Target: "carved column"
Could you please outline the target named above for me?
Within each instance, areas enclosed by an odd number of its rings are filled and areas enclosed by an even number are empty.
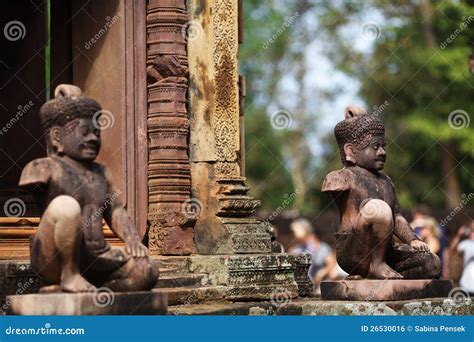
[[[190,202],[191,181],[188,148],[189,122],[186,105],[188,82],[188,67],[186,49],[186,33],[185,26],[188,19],[184,0],[150,0],[147,4],[147,52],[148,106],[147,115],[149,155],[148,168],[149,211],[149,249],[151,255],[182,255],[195,253],[192,227],[196,216],[188,214],[186,205]]]
[[[192,194],[198,201],[202,210],[198,218],[194,229],[196,246],[200,254],[271,253],[271,226],[256,219],[253,215],[260,202],[247,195],[249,190],[240,169],[240,139],[238,58],[238,0],[212,0],[204,2],[195,0],[189,2],[188,10],[191,20],[189,24],[193,34],[188,41],[188,57],[190,72],[190,100],[191,122],[190,149],[192,184]]]

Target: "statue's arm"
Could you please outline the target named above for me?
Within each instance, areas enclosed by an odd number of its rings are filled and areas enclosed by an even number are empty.
[[[31,192],[36,203],[40,210],[42,211],[45,209],[47,193],[52,172],[49,158],[40,158],[32,161],[27,164],[23,169],[20,178],[19,182],[19,186]]]
[[[429,246],[424,242],[419,239],[412,228],[407,221],[401,214],[400,212],[397,198],[395,195],[394,226],[394,234],[403,242],[407,244],[415,250],[422,252],[430,252]]]
[[[388,180],[393,193],[394,201],[393,205],[394,221],[394,234],[403,242],[409,244],[413,241],[419,239],[410,225],[403,215],[401,214],[399,204],[396,195],[393,183],[387,176]]]
[[[399,213],[394,215],[395,223],[394,232],[397,237],[405,243],[409,244],[413,241],[415,240],[419,240],[415,233],[405,218]]]
[[[125,250],[133,256],[140,257],[146,256],[147,251],[145,246],[141,242],[136,228],[133,222],[120,199],[120,191],[113,185],[111,173],[108,169],[104,168],[104,172],[108,185],[108,190],[107,205],[104,214],[104,218],[109,226],[117,235],[120,239],[126,243]]]

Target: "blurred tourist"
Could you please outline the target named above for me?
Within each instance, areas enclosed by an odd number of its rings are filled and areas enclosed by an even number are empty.
[[[424,205],[419,205],[413,209],[412,213],[412,217],[413,219],[411,223],[410,221],[410,225],[418,236],[420,236],[421,231],[424,224],[424,220],[428,217],[428,208]]]
[[[434,218],[426,217],[421,225],[421,230],[419,236],[423,242],[427,243],[432,253],[439,254],[441,247],[439,237],[440,239],[440,230],[437,222]]]
[[[429,245],[431,251],[439,256],[442,268],[442,274],[443,278],[447,278],[448,271],[447,267],[448,241],[447,235],[445,227],[440,226],[437,220],[429,215],[429,209],[424,205],[418,205],[412,212],[413,221],[410,224],[417,236]]]
[[[461,287],[471,294],[474,294],[474,221],[472,221],[470,225],[466,225],[461,227],[458,231],[456,236],[452,243],[453,249],[457,249],[458,252],[462,253],[464,262],[463,263],[463,270],[461,278],[459,282]]]
[[[326,243],[320,240],[319,236],[315,233],[311,224],[307,219],[297,219],[291,225],[291,229],[294,234],[298,244],[290,250],[290,253],[309,253],[312,257],[312,262],[308,274],[314,285],[316,292],[319,292],[319,286],[322,280],[329,279],[334,279],[338,274],[337,270],[338,268],[335,255],[331,247]]]

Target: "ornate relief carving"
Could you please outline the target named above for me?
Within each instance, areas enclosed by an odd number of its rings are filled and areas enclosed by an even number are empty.
[[[149,0],[147,6],[147,39],[148,137],[149,154],[148,171],[149,210],[149,248],[152,255],[165,254],[180,255],[193,253],[195,250],[192,231],[193,219],[184,217],[182,207],[184,202],[190,199],[191,184],[188,151],[189,121],[186,105],[188,84],[188,65],[187,60],[185,27],[187,19],[185,0]]]
[[[189,59],[192,83],[190,97],[191,116],[193,114],[191,138],[193,189],[194,194],[203,205],[203,210],[195,225],[196,243],[199,252],[203,254],[267,253],[272,251],[271,238],[268,227],[264,223],[252,218],[261,202],[249,196],[245,180],[241,175],[240,165],[241,147],[240,143],[241,123],[239,100],[238,53],[238,1],[218,0],[208,0],[205,7],[199,0],[190,0],[191,21],[201,32],[195,40],[189,40]]]
[[[215,0],[212,8],[213,12],[212,18],[213,22],[213,47],[214,79],[216,91],[214,105],[214,128],[216,151],[218,161],[225,161],[234,163],[238,166],[237,152],[240,148],[239,137],[239,108],[237,60],[238,47],[237,34],[237,1]],[[239,170],[228,167],[226,168],[216,168],[217,177],[222,176],[236,176],[241,174]]]

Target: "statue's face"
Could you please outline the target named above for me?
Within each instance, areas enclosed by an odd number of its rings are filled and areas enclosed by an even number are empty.
[[[100,131],[93,123],[92,119],[81,118],[71,121],[61,128],[59,135],[59,141],[63,154],[68,156],[73,159],[80,161],[93,161],[97,156],[99,152],[101,144]]]
[[[385,164],[386,155],[385,146],[386,148],[385,140],[383,136],[373,136],[370,143],[365,149],[358,149],[356,146],[353,150],[353,157],[355,161],[355,164],[363,168],[373,171],[377,170],[379,171],[383,169]]]

